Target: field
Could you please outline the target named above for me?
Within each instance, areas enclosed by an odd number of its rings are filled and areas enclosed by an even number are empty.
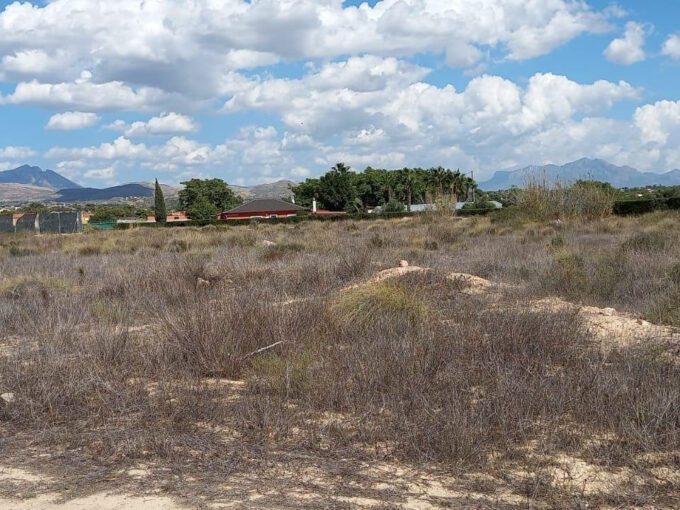
[[[504,213],[491,217],[458,218],[435,214],[388,220],[94,232],[79,235],[0,238],[0,429],[0,508],[62,508],[60,501],[95,508],[680,508],[680,363],[680,214],[665,211],[634,218],[608,218],[586,222],[528,222]]]

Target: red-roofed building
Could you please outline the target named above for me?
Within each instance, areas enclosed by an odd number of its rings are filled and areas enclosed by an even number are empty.
[[[300,213],[306,212],[307,209],[292,203],[277,199],[255,199],[247,202],[235,208],[220,214],[218,219],[225,220],[260,219],[277,218],[284,218],[297,216]]]

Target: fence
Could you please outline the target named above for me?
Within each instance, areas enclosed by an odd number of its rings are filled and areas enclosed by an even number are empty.
[[[27,232],[65,234],[83,232],[82,212],[51,212],[53,213],[37,214],[30,213],[20,214],[4,214],[0,215],[0,232],[11,233]]]

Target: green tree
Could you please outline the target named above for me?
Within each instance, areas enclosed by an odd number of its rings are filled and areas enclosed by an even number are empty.
[[[429,191],[433,193],[436,198],[441,198],[444,193],[444,187],[446,180],[447,175],[447,171],[442,167],[440,166],[435,168],[431,168],[426,171],[425,181],[427,185]]]
[[[296,204],[305,207],[311,208],[313,200],[319,198],[320,180],[315,178],[313,179],[307,179],[303,182],[290,188],[294,195]]]
[[[137,207],[133,205],[95,205],[91,204],[85,208],[93,212],[89,220],[94,223],[101,222],[109,222],[124,218],[133,218],[146,219],[152,212],[150,209],[146,208]]]
[[[156,222],[165,223],[167,220],[167,212],[166,205],[162,189],[158,182],[157,178],[155,181],[154,206],[154,211]]]
[[[186,187],[179,192],[179,198],[180,206],[185,209],[190,218],[204,220],[210,219],[215,219],[220,212],[229,210],[242,203],[242,199],[236,195],[229,187],[226,182],[220,179],[193,179],[181,183]]]
[[[356,203],[357,193],[354,181],[355,175],[348,166],[342,163],[338,163],[327,173],[319,179],[319,198],[323,206],[333,211],[353,210]]]
[[[199,196],[198,199],[186,208],[186,213],[192,220],[201,221],[214,221],[220,212],[220,209],[205,196]]]
[[[389,201],[389,188],[386,176],[392,172],[385,170],[368,167],[361,173],[355,174],[355,186],[359,198],[365,207],[374,207],[385,204]]]
[[[50,208],[43,204],[39,202],[30,202],[25,206],[20,209],[21,212],[28,213],[36,213],[43,214],[49,212]]]

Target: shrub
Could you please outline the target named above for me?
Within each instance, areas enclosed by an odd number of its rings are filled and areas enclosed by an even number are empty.
[[[427,320],[431,313],[430,309],[419,295],[412,289],[406,288],[403,284],[396,282],[379,282],[372,284],[368,284],[343,292],[336,300],[331,309],[332,315],[339,324],[346,327],[365,326],[388,319],[396,321],[410,327],[415,327]]]
[[[586,270],[586,266],[583,257],[565,250],[558,250],[553,255],[553,259],[547,274],[547,279],[544,284],[550,289],[556,291],[561,294],[573,299],[579,299],[588,294],[590,283]]]
[[[593,219],[605,217],[612,214],[614,205],[614,191],[596,182],[588,181],[579,181],[569,186],[565,186],[558,182],[551,186],[545,181],[539,181],[535,180],[528,183],[525,188],[517,190],[517,207],[530,217],[540,220],[568,219],[573,218]]]
[[[649,232],[642,232],[634,234],[622,243],[621,248],[622,250],[631,251],[642,251],[651,252],[662,251],[668,246],[669,240],[666,234],[659,231],[653,231]]]
[[[406,209],[403,203],[395,199],[392,199],[386,204],[382,207],[381,213],[403,213]]]
[[[302,252],[304,250],[304,246],[298,243],[283,243],[281,244],[277,244],[265,247],[262,252],[261,259],[265,261],[273,261],[281,259],[287,256]]]
[[[35,252],[29,248],[26,248],[21,246],[12,240],[9,244],[8,251],[9,254],[14,257],[23,257],[31,255]]]
[[[655,211],[658,207],[658,203],[656,200],[646,199],[641,200],[634,200],[616,201],[614,204],[613,212],[618,215],[637,215]]]
[[[166,250],[170,252],[179,253],[186,252],[189,248],[189,244],[186,240],[174,238],[168,242]]]

